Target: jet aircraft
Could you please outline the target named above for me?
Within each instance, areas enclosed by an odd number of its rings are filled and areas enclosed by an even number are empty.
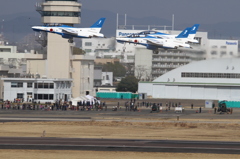
[[[187,42],[186,38],[187,39],[189,36],[190,32],[192,28],[187,28],[181,32],[178,36],[161,37],[160,35],[169,35],[163,33],[151,31],[138,33],[139,34],[133,34],[123,38],[116,38],[117,42],[122,43],[132,43],[136,45],[138,44],[141,45],[145,46],[146,48],[151,50],[156,51],[160,48],[169,49],[176,49],[180,47],[187,48],[191,48],[191,46],[185,42]]]
[[[68,42],[71,43],[73,42],[73,38],[86,38],[99,37],[103,38],[105,36],[101,33],[100,32],[102,27],[104,23],[106,18],[101,18],[89,28],[77,28],[65,25],[55,26],[34,26],[31,28],[35,31],[39,32],[43,31],[44,32],[48,32],[58,34],[62,36],[64,38],[69,39]]]
[[[185,38],[186,42],[197,43],[199,42],[195,39],[194,39],[199,27],[199,24],[196,24],[192,26],[189,34],[188,38]],[[149,36],[151,36],[166,39],[164,38],[168,39],[172,39],[178,36],[176,35],[172,35],[159,32],[151,32],[151,30],[148,35]],[[143,32],[142,31],[142,35],[144,33],[148,33],[147,31]]]

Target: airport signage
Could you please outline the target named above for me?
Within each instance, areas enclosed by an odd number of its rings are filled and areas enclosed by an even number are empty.
[[[232,42],[226,41],[226,45],[238,45],[238,42]]]
[[[128,36],[134,33],[129,33],[119,32],[118,36],[125,36],[123,37]]]
[[[125,37],[133,34],[138,33],[144,30],[117,30],[116,33],[116,37]]]

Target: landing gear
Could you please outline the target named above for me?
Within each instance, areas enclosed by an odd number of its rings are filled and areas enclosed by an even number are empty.
[[[153,50],[153,54],[158,54],[160,52],[157,50]]]
[[[68,41],[69,43],[73,43],[73,39],[69,39]]]

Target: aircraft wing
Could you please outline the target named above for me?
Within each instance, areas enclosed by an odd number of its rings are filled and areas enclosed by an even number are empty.
[[[146,39],[147,43],[151,45],[159,46],[163,46],[163,41],[162,40],[150,39]]]
[[[74,30],[70,29],[62,28],[62,32],[66,34],[74,35],[78,35],[78,32]]]
[[[147,39],[147,43],[150,45],[157,47],[164,48],[170,48],[168,49],[178,48],[178,46],[172,42],[170,41],[166,42],[162,39]]]

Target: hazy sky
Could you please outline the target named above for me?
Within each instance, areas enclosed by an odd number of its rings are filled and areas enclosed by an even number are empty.
[[[225,22],[240,21],[240,0],[81,0],[84,9],[97,10],[107,10],[116,13],[123,14],[127,14],[132,17],[143,17],[154,16],[171,20],[172,14],[176,15],[175,16],[176,23],[201,23],[206,24],[210,23]],[[4,15],[8,14],[24,12],[35,11],[35,3],[42,0],[0,0],[0,15]]]

